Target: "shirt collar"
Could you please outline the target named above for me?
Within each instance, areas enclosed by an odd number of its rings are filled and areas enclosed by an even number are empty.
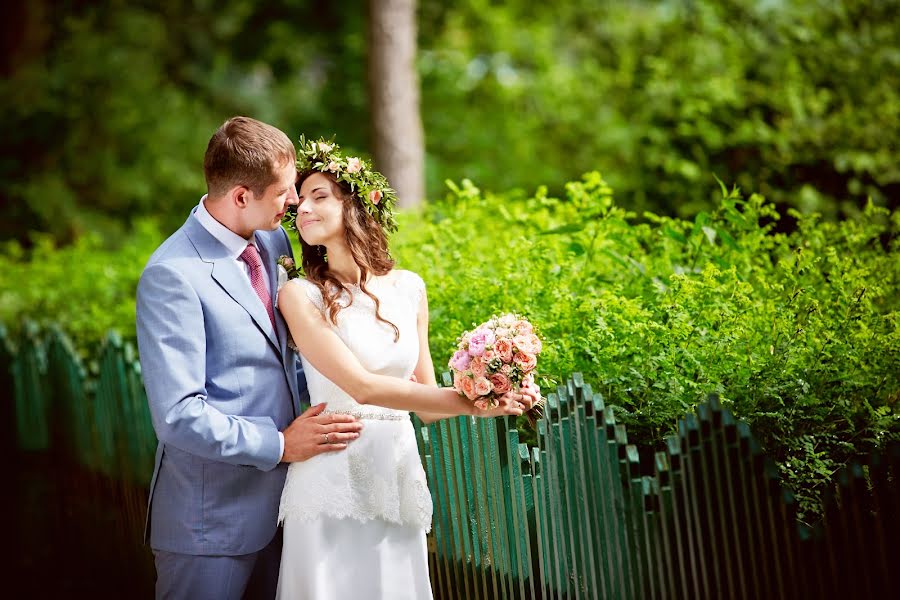
[[[232,231],[214,218],[208,211],[205,206],[206,195],[201,198],[197,209],[194,214],[195,217],[206,230],[215,238],[224,245],[233,259],[237,260],[243,252],[248,244],[252,244],[258,247],[255,241],[255,236],[248,240]]]

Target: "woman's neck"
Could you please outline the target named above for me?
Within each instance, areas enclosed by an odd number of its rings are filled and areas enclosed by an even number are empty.
[[[345,244],[336,244],[332,246],[326,246],[328,271],[343,283],[355,285],[360,283],[361,270],[353,258],[352,254],[349,249]]]

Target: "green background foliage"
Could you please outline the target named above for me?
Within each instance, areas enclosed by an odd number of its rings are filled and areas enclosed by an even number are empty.
[[[429,198],[442,193],[444,179],[468,178],[493,191],[547,187],[560,194],[565,183],[594,168],[606,173],[624,206],[689,217],[711,206],[710,173],[780,203],[831,216],[856,215],[870,195],[877,204],[896,206],[900,179],[897,141],[900,137],[900,38],[896,21],[900,2],[788,0],[778,2],[686,0],[656,2],[573,0],[561,3],[420,0],[419,7],[419,58]],[[123,3],[105,0],[92,2],[34,2],[21,9],[24,25],[9,19],[7,37],[24,40],[8,59],[0,99],[6,122],[0,165],[0,238],[27,240],[29,230],[46,231],[67,242],[90,230],[118,240],[134,218],[148,214],[160,217],[167,228],[176,226],[203,189],[201,157],[211,131],[230,115],[248,114],[279,126],[293,137],[335,136],[347,150],[364,153],[371,146],[366,94],[366,2],[320,3],[299,0],[199,2],[176,1]]]

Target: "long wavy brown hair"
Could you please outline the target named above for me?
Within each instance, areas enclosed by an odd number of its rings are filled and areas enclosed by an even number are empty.
[[[361,199],[345,182],[337,181],[330,173],[321,173],[329,179],[334,195],[342,201],[342,214],[347,245],[356,264],[360,270],[359,289],[373,300],[376,310],[376,319],[389,325],[393,329],[395,343],[399,338],[399,329],[395,324],[380,315],[380,300],[368,290],[366,283],[370,274],[376,276],[387,275],[395,264],[389,253],[386,234],[378,222],[360,206]],[[352,291],[329,270],[323,246],[311,246],[304,241],[297,229],[302,251],[302,265],[305,277],[321,290],[328,319],[335,325],[337,316],[342,307],[337,301],[345,292],[349,300],[348,307],[353,301]],[[318,171],[310,171],[299,174],[296,185],[298,192],[303,182]]]

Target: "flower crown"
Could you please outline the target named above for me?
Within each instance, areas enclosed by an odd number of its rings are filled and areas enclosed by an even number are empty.
[[[358,157],[348,157],[341,153],[339,147],[333,140],[329,141],[320,138],[316,141],[307,141],[305,136],[300,136],[297,152],[297,171],[302,174],[314,171],[332,174],[337,180],[347,183],[356,194],[366,212],[374,218],[386,232],[395,232],[397,227],[393,212],[397,199],[396,192],[389,186],[385,176],[374,170],[368,162]],[[296,212],[288,212],[285,217],[285,227],[295,229]]]

